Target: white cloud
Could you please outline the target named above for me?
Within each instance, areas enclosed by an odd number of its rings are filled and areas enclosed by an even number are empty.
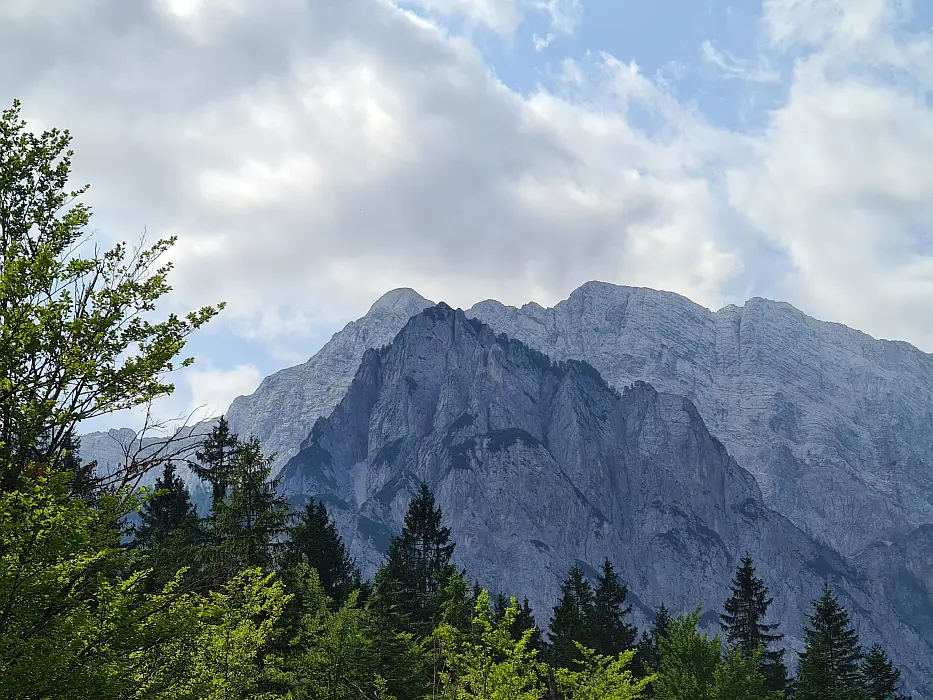
[[[511,303],[556,301],[588,278],[673,289],[711,307],[737,300],[728,290],[745,289],[759,273],[756,245],[786,253],[791,276],[756,293],[787,298],[810,312],[933,347],[933,318],[926,312],[931,266],[933,118],[924,93],[933,87],[931,38],[907,30],[908,7],[878,0],[766,0],[764,8],[765,53],[745,60],[711,44],[700,48],[718,69],[759,82],[793,61],[786,101],[773,109],[761,130],[748,134],[715,127],[695,107],[676,98],[671,82],[606,54],[562,61],[556,87],[518,94],[493,77],[474,44],[436,24],[456,15],[506,36],[536,12],[557,35],[574,31],[582,16],[582,3],[545,0],[418,0],[399,7],[387,0],[345,0],[325,3],[188,1],[187,6],[100,0],[85,2],[64,24],[21,3],[0,8],[0,42],[17,72],[0,72],[0,92],[22,96],[27,117],[39,125],[68,127],[74,132],[78,180],[91,182],[96,225],[107,235],[134,236],[145,225],[153,236],[179,234],[174,298],[185,308],[226,299],[225,323],[247,337],[305,336],[322,321],[361,313],[390,286],[413,286],[426,296],[465,306],[492,296]]]
[[[190,397],[188,410],[204,410],[209,415],[219,415],[226,411],[233,399],[241,395],[251,394],[258,386],[263,377],[255,366],[250,364],[240,365],[228,370],[218,369],[208,363],[206,368],[190,367],[185,372],[185,379],[188,385]]]
[[[780,81],[781,75],[779,71],[769,63],[766,57],[760,56],[757,62],[753,62],[746,59],[741,59],[734,56],[730,52],[717,50],[710,41],[704,41],[701,45],[701,54],[704,60],[719,69],[725,78],[734,78],[759,83],[771,83]]]

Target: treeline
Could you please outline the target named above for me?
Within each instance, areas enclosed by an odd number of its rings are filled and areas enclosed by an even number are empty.
[[[68,188],[72,155],[68,131],[29,132],[17,104],[0,114],[0,698],[7,700],[134,700],[276,698],[328,700],[578,700],[656,698],[743,700],[795,693],[801,700],[892,698],[899,674],[877,646],[863,656],[847,615],[828,589],[814,604],[796,682],[786,683],[778,630],[765,623],[767,592],[747,559],[736,575],[735,590],[723,613],[724,638],[698,631],[699,611],[672,618],[663,607],[641,637],[630,623],[626,590],[608,561],[593,584],[572,569],[544,638],[527,601],[488,595],[453,566],[454,543],[430,492],[423,486],[373,580],[362,580],[323,504],[310,501],[294,514],[270,477],[270,464],[256,440],[241,442],[222,421],[194,454],[190,467],[212,490],[210,513],[200,519],[171,461],[133,459],[111,474],[81,460],[75,435],[83,420],[147,404],[174,391],[168,377],[194,360],[180,358],[187,336],[215,317],[224,304],[156,320],[157,303],[168,293],[171,264],[159,262],[175,239],[130,248],[121,243],[106,251],[87,245],[90,210],[78,201],[87,188]],[[154,490],[141,491],[138,482],[149,469],[162,469]]]
[[[828,587],[813,603],[797,678],[789,681],[778,626],[766,620],[772,601],[749,556],[736,568],[730,594],[719,617],[723,634],[710,637],[699,630],[700,609],[673,618],[661,604],[651,626],[640,635],[632,622],[627,589],[608,559],[591,583],[576,566],[567,574],[546,635],[542,635],[528,601],[484,591],[453,565],[454,543],[426,484],[410,503],[402,533],[394,539],[373,581],[363,581],[323,503],[310,501],[294,515],[278,495],[256,440],[241,445],[222,418],[189,467],[212,488],[211,515],[199,521],[185,486],[168,463],[152,497],[144,502],[134,544],[147,580],[155,588],[175,579],[183,568],[182,585],[194,589],[220,587],[239,571],[257,566],[278,578],[285,592],[285,605],[257,659],[256,691],[294,698],[589,698],[635,698],[748,700],[792,696],[802,699],[892,700],[897,697],[899,674],[878,645],[863,654],[848,615]]]

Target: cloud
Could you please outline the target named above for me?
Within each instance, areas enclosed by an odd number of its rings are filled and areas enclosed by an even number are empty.
[[[262,378],[261,374],[254,365],[239,365],[229,370],[214,368],[208,363],[207,368],[192,367],[186,370],[185,377],[189,389],[191,410],[203,408],[207,415],[222,415],[235,397],[251,394],[257,388]]]
[[[933,87],[931,38],[909,27],[908,5],[876,0],[766,0],[762,7],[760,53],[746,59],[716,39],[697,47],[708,62],[736,78],[729,85],[755,91],[782,73],[779,95],[748,131],[723,127],[677,92],[684,70],[673,76],[648,75],[636,64],[598,51],[556,61],[541,83],[515,90],[498,79],[472,38],[451,29],[460,20],[509,37],[528,21],[548,23],[544,36],[575,33],[584,17],[582,2],[545,0],[348,0],[312,3],[272,0],[260,5],[239,0],[20,2],[0,4],[0,40],[6,62],[20,70],[0,72],[0,92],[19,96],[33,125],[70,127],[75,136],[77,181],[91,181],[95,223],[105,237],[133,238],[146,225],[152,236],[178,234],[173,299],[183,309],[226,299],[222,323],[238,334],[273,344],[364,312],[373,299],[392,287],[413,286],[426,296],[466,307],[481,298],[552,303],[589,278],[672,289],[711,307],[734,301],[743,290],[790,300],[812,313],[933,347],[933,319],[926,311],[931,279],[933,117],[925,94]]]

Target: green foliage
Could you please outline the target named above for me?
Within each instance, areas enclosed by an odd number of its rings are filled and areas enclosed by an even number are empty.
[[[196,461],[188,461],[188,466],[195,475],[211,487],[211,511],[214,515],[224,500],[237,462],[240,444],[237,435],[231,432],[226,418],[222,415],[202,444],[201,449],[195,452]]]
[[[418,496],[410,502],[401,535],[393,538],[386,558],[384,583],[392,580],[392,586],[382,588],[380,595],[394,595],[393,603],[397,606],[407,630],[424,637],[429,635],[440,614],[441,592],[456,571],[450,562],[455,546],[450,540],[450,528],[442,524],[442,514],[426,484],[422,483]]]
[[[614,656],[601,655],[578,644],[580,660],[575,663],[580,666],[582,670],[557,669],[555,673],[556,687],[565,700],[635,700],[641,698],[656,677],[651,675],[636,680],[630,669],[635,653],[633,649]]]
[[[274,562],[273,546],[279,536],[286,532],[288,517],[288,501],[278,493],[276,480],[270,479],[271,459],[263,456],[259,440],[254,439],[238,446],[236,459],[230,471],[228,497],[216,505],[212,525],[212,533],[216,544],[212,559],[213,573],[217,581],[226,580],[245,568],[260,567],[267,571],[272,570]]]
[[[578,566],[573,566],[570,571],[567,578],[561,585],[561,597],[554,609],[548,636],[549,644],[549,662],[558,667],[571,668],[574,662],[580,659],[578,642],[587,648],[591,648],[593,635],[590,623],[592,619],[594,602],[592,587]]]
[[[536,700],[545,697],[542,682],[542,665],[536,659],[537,652],[528,646],[532,630],[527,630],[519,640],[512,640],[509,629],[519,612],[517,604],[514,600],[506,611],[502,623],[496,626],[488,592],[484,590],[479,595],[475,603],[472,634],[465,634],[449,624],[443,623],[435,630],[435,637],[441,649],[443,669],[439,674],[438,690],[435,696],[438,700]]]
[[[605,559],[597,579],[593,599],[592,617],[589,626],[595,651],[602,656],[615,656],[633,647],[637,636],[637,629],[625,620],[633,608],[626,605],[628,590],[621,582],[609,559]]]
[[[661,604],[655,614],[651,629],[643,633],[642,637],[639,641],[636,649],[635,666],[643,676],[660,668],[660,642],[669,632],[672,619],[664,603]]]
[[[104,253],[82,249],[90,214],[88,207],[74,201],[88,189],[68,190],[71,166],[70,133],[54,129],[33,135],[20,117],[19,102],[0,114],[0,490],[14,490],[29,462],[47,465],[61,454],[64,441],[80,421],[121,409],[140,405],[173,392],[173,385],[165,381],[165,374],[175,368],[175,358],[183,350],[186,336],[212,318],[223,305],[202,308],[181,318],[173,314],[158,323],[149,320],[158,300],[170,290],[167,280],[172,264],[159,265],[159,258],[174,244],[175,238],[161,240],[151,247],[130,250],[122,243]],[[36,459],[33,453],[42,435],[48,435],[43,454]],[[192,361],[189,357],[177,366],[188,366]]]
[[[323,503],[310,500],[298,514],[296,521],[288,530],[288,540],[283,544],[280,562],[280,567],[285,575],[305,558],[316,572],[326,595],[339,603],[345,602],[351,591],[360,587],[360,575]]]
[[[829,587],[825,586],[820,597],[812,602],[813,611],[808,616],[808,624],[804,631],[805,650],[800,656],[795,698],[799,700],[840,700],[861,697],[861,656],[858,634],[851,625],[848,613],[839,603]]]
[[[777,623],[769,624],[764,621],[772,601],[768,596],[768,590],[763,581],[755,575],[752,559],[746,555],[736,570],[731,587],[731,596],[725,601],[724,612],[719,615],[729,648],[739,650],[744,658],[749,659],[764,649],[760,656],[763,672],[770,690],[784,690],[787,678],[787,670],[783,662],[784,649],[772,649],[768,648],[783,640],[783,635],[775,632],[778,628]]]
[[[125,505],[136,506],[132,496],[105,495],[96,510],[68,494],[69,475],[55,472],[11,492],[0,494],[0,696],[18,700],[58,697],[84,697],[88,688],[94,688],[96,698],[123,698],[228,697],[231,691],[249,690],[260,676],[256,655],[269,639],[271,627],[285,601],[281,584],[256,572],[242,572],[225,589],[205,597],[180,592],[178,577],[153,594],[144,590],[145,570],[121,577],[120,572],[133,569],[131,555],[120,543],[120,533],[115,524]]]
[[[875,643],[865,655],[861,664],[861,670],[863,686],[868,700],[907,700],[905,696],[899,694],[900,670],[894,667],[883,648]]]
[[[203,546],[205,535],[201,527],[195,508],[190,499],[188,491],[182,479],[176,476],[174,464],[170,461],[164,465],[162,476],[156,481],[154,492],[143,503],[140,513],[140,524],[135,528],[133,546],[145,553],[144,566],[152,570],[146,581],[150,590],[160,589],[184,567],[188,567],[198,558],[199,548]]]

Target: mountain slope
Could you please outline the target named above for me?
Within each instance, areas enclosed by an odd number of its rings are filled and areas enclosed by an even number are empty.
[[[244,438],[255,436],[261,439],[265,453],[277,453],[273,463],[273,475],[295,453],[316,418],[329,413],[339,402],[354,376],[365,351],[388,344],[410,318],[433,304],[412,290],[407,288],[390,291],[375,302],[365,316],[348,324],[305,363],[282,370],[265,378],[253,394],[235,398],[225,415],[233,431]]]
[[[412,318],[387,349],[367,351],[347,392],[330,416],[318,419],[300,451],[282,470],[285,488],[297,502],[308,496],[327,500],[350,547],[367,574],[373,573],[391,536],[400,531],[406,505],[420,479],[428,482],[453,529],[458,561],[494,590],[528,595],[544,623],[555,601],[560,579],[576,560],[590,573],[607,555],[616,563],[643,617],[662,600],[679,611],[705,601],[709,620],[725,596],[732,567],[747,550],[774,593],[777,614],[792,645],[799,647],[805,612],[827,577],[841,591],[843,603],[852,611],[865,641],[882,641],[905,668],[910,684],[933,696],[933,687],[923,687],[933,675],[931,639],[924,639],[842,559],[763,504],[755,479],[729,456],[724,446],[708,432],[694,405],[683,397],[658,392],[643,382],[617,393],[587,364],[572,361],[560,364],[441,304]]]
[[[741,308],[730,306],[714,313],[676,294],[593,282],[580,287],[566,300],[549,309],[530,303],[519,309],[488,300],[465,312],[557,359],[575,358],[590,362],[614,387],[645,380],[660,390],[684,395],[694,401],[708,426],[743,467],[754,473],[767,503],[809,533],[846,555],[853,555],[876,541],[902,538],[933,517],[933,357],[905,343],[877,340],[842,325],[817,321],[787,304],[752,298]]]

